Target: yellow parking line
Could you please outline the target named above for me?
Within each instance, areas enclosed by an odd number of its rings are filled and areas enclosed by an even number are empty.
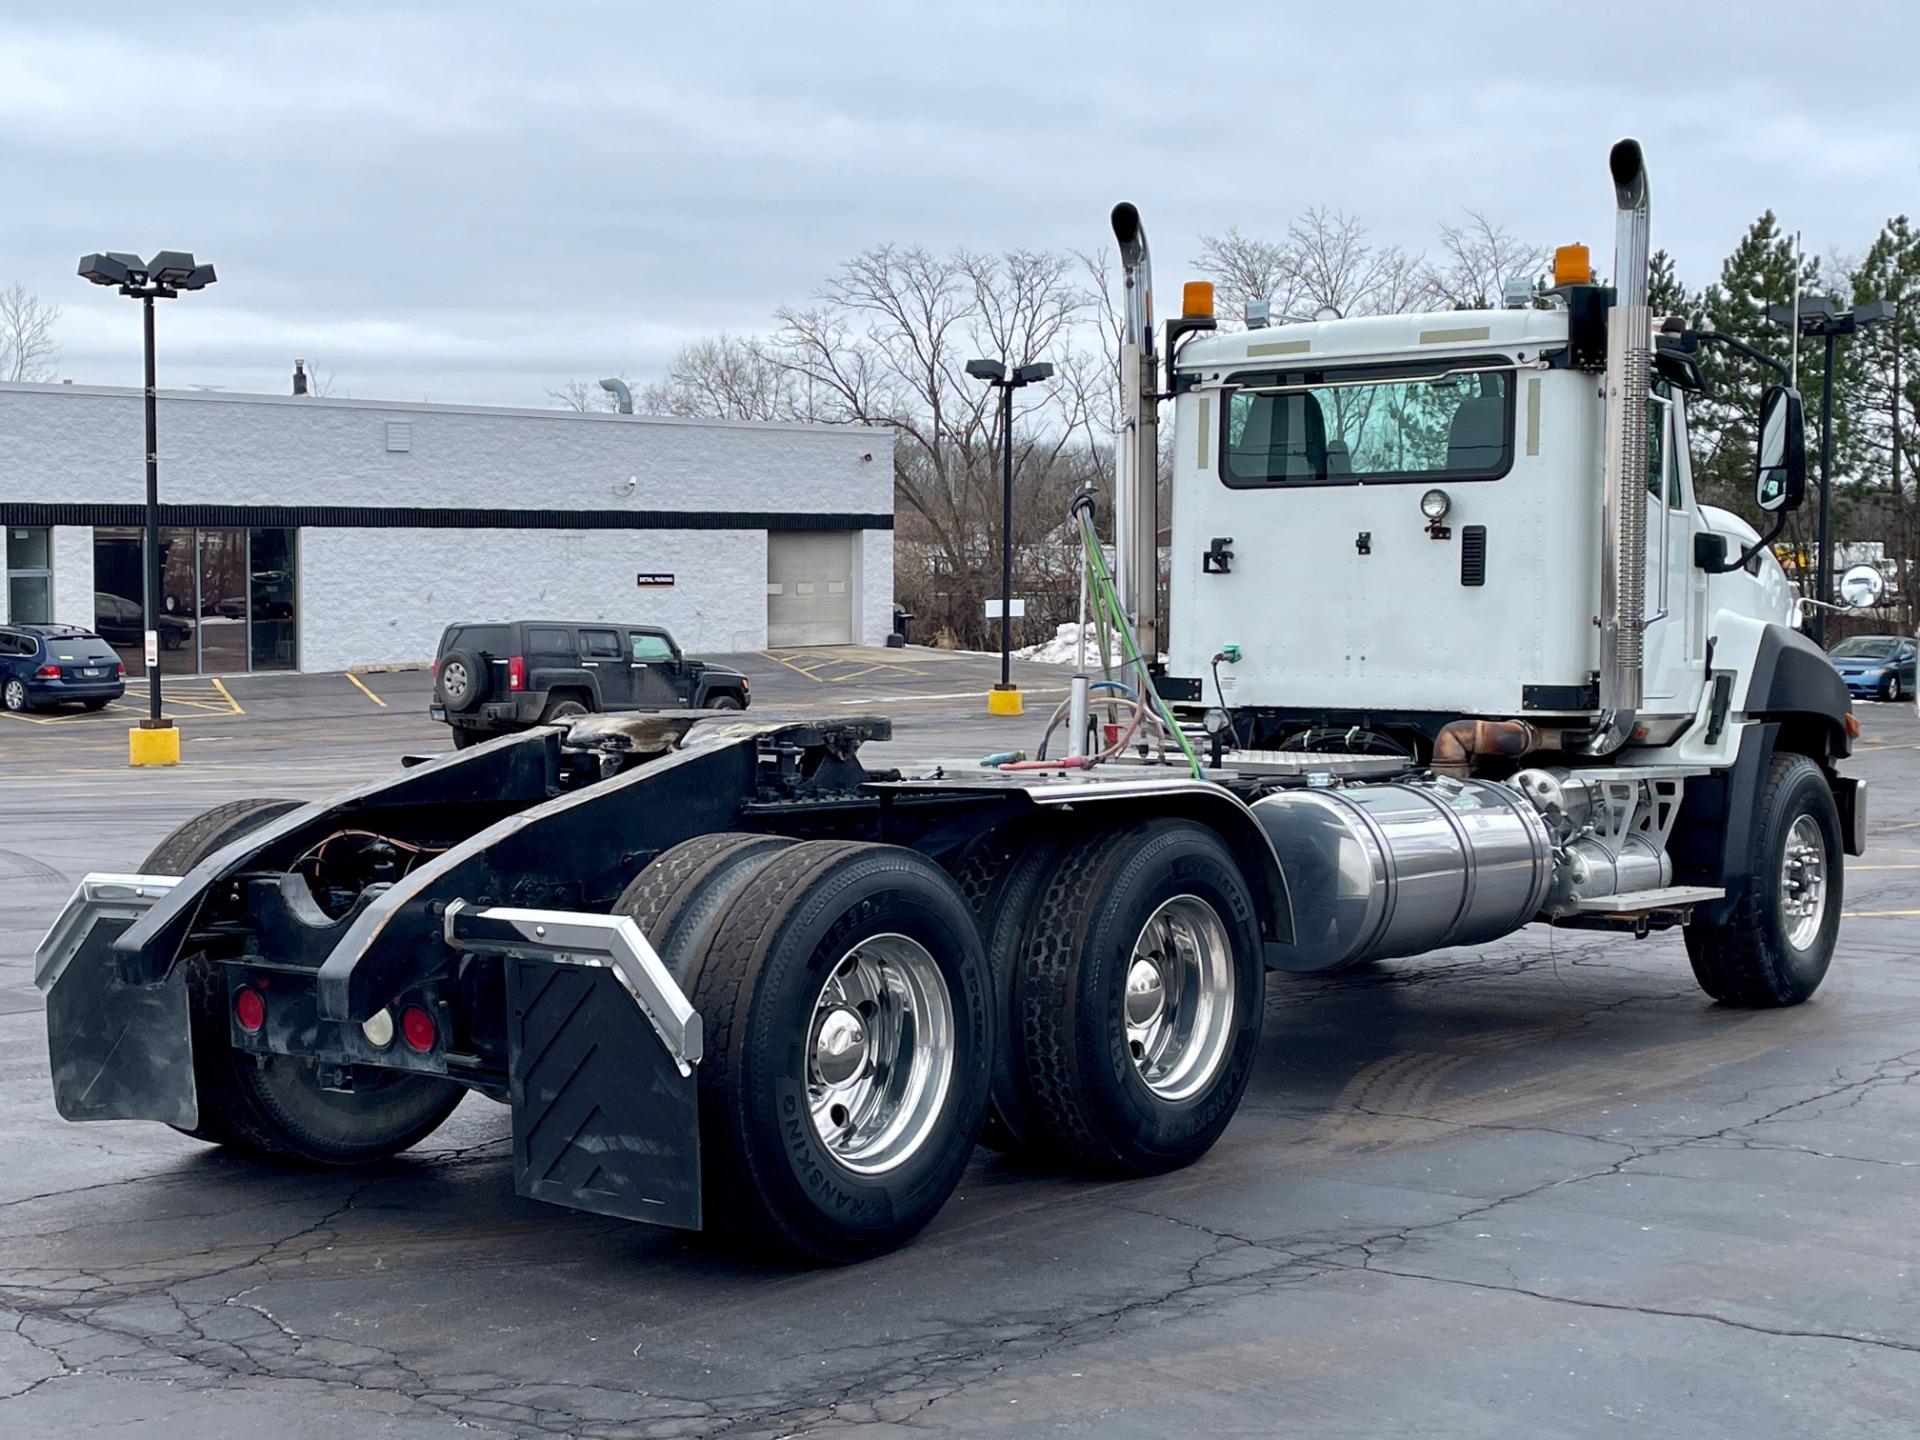
[[[374,703],[382,708],[388,708],[387,703],[378,696],[354,674],[348,672],[346,678],[370,698]]]
[[[221,680],[217,678],[213,678],[211,683],[226,700],[234,714],[238,715],[246,713],[226,688]]]
[[[799,666],[791,663],[779,656],[770,652],[760,652],[762,656],[819,683],[823,683],[818,676]]]
[[[1896,909],[1898,910],[1842,912],[1845,918],[1891,918],[1920,916],[1920,909]]]

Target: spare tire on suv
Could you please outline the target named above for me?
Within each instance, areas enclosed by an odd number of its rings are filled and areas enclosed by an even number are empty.
[[[477,707],[485,697],[487,673],[483,662],[470,650],[455,648],[442,656],[438,664],[435,682],[435,695],[450,713],[464,713]]]

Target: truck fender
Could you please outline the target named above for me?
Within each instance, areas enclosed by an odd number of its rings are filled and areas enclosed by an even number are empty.
[[[1749,673],[1745,709],[1749,715],[1782,722],[1788,731],[1786,748],[1802,750],[1816,760],[1846,758],[1852,749],[1846,722],[1851,713],[1851,699],[1845,684],[1824,651],[1806,636],[1787,627],[1769,624],[1762,630]]]
[[[1116,823],[1156,816],[1187,819],[1212,829],[1230,847],[1252,892],[1270,968],[1275,947],[1294,943],[1294,925],[1291,901],[1284,873],[1267,835],[1247,805],[1229,791],[1197,779],[1176,789],[1159,783],[1146,793],[1112,781],[1049,787],[1032,794],[1036,805],[1073,811]]]

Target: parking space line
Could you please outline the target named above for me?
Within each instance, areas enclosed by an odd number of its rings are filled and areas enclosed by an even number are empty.
[[[226,700],[234,714],[241,715],[245,713],[242,708],[227,689],[220,679],[214,678],[211,683]]]
[[[1895,909],[1897,910],[1843,912],[1843,918],[1891,918],[1920,916],[1920,909]]]
[[[771,652],[760,652],[762,656],[779,664],[818,683],[822,683],[819,678],[811,672],[797,665],[791,663],[782,657]]]
[[[374,703],[382,708],[388,708],[387,703],[377,695],[357,676],[347,671],[346,678],[370,698]]]

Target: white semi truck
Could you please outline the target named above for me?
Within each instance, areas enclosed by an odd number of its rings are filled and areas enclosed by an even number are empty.
[[[1865,791],[1837,770],[1857,730],[1838,674],[1794,626],[1794,597],[1761,536],[1693,497],[1685,435],[1698,335],[1660,326],[1647,308],[1648,190],[1638,145],[1624,140],[1610,157],[1619,231],[1612,288],[1567,251],[1551,289],[1512,310],[1314,321],[1219,334],[1203,303],[1156,327],[1145,234],[1131,206],[1114,212],[1129,287],[1116,587],[1080,504],[1093,599],[1121,647],[1114,674],[1076,681],[1063,758],[1009,768],[946,764],[908,775],[864,767],[859,747],[890,732],[880,717],[793,721],[698,715],[591,717],[412,762],[394,777],[318,804],[242,800],[189,821],[133,875],[89,875],[39,949],[56,1099],[68,1119],[154,1119],[206,1140],[329,1165],[378,1160],[424,1138],[471,1089],[510,1106],[518,1192],[577,1208],[688,1228],[718,1223],[747,1242],[834,1263],[902,1244],[945,1203],[978,1139],[1113,1174],[1149,1174],[1193,1162],[1221,1136],[1249,1082],[1269,969],[1310,972],[1487,941],[1535,922],[1646,931],[1679,926],[1702,989],[1729,1005],[1795,1005],[1818,987],[1835,948],[1845,855],[1862,853]],[[1800,502],[1805,463],[1798,396],[1778,386],[1759,401],[1759,504],[1779,516]],[[1156,613],[1156,423],[1171,407],[1171,613]]]

